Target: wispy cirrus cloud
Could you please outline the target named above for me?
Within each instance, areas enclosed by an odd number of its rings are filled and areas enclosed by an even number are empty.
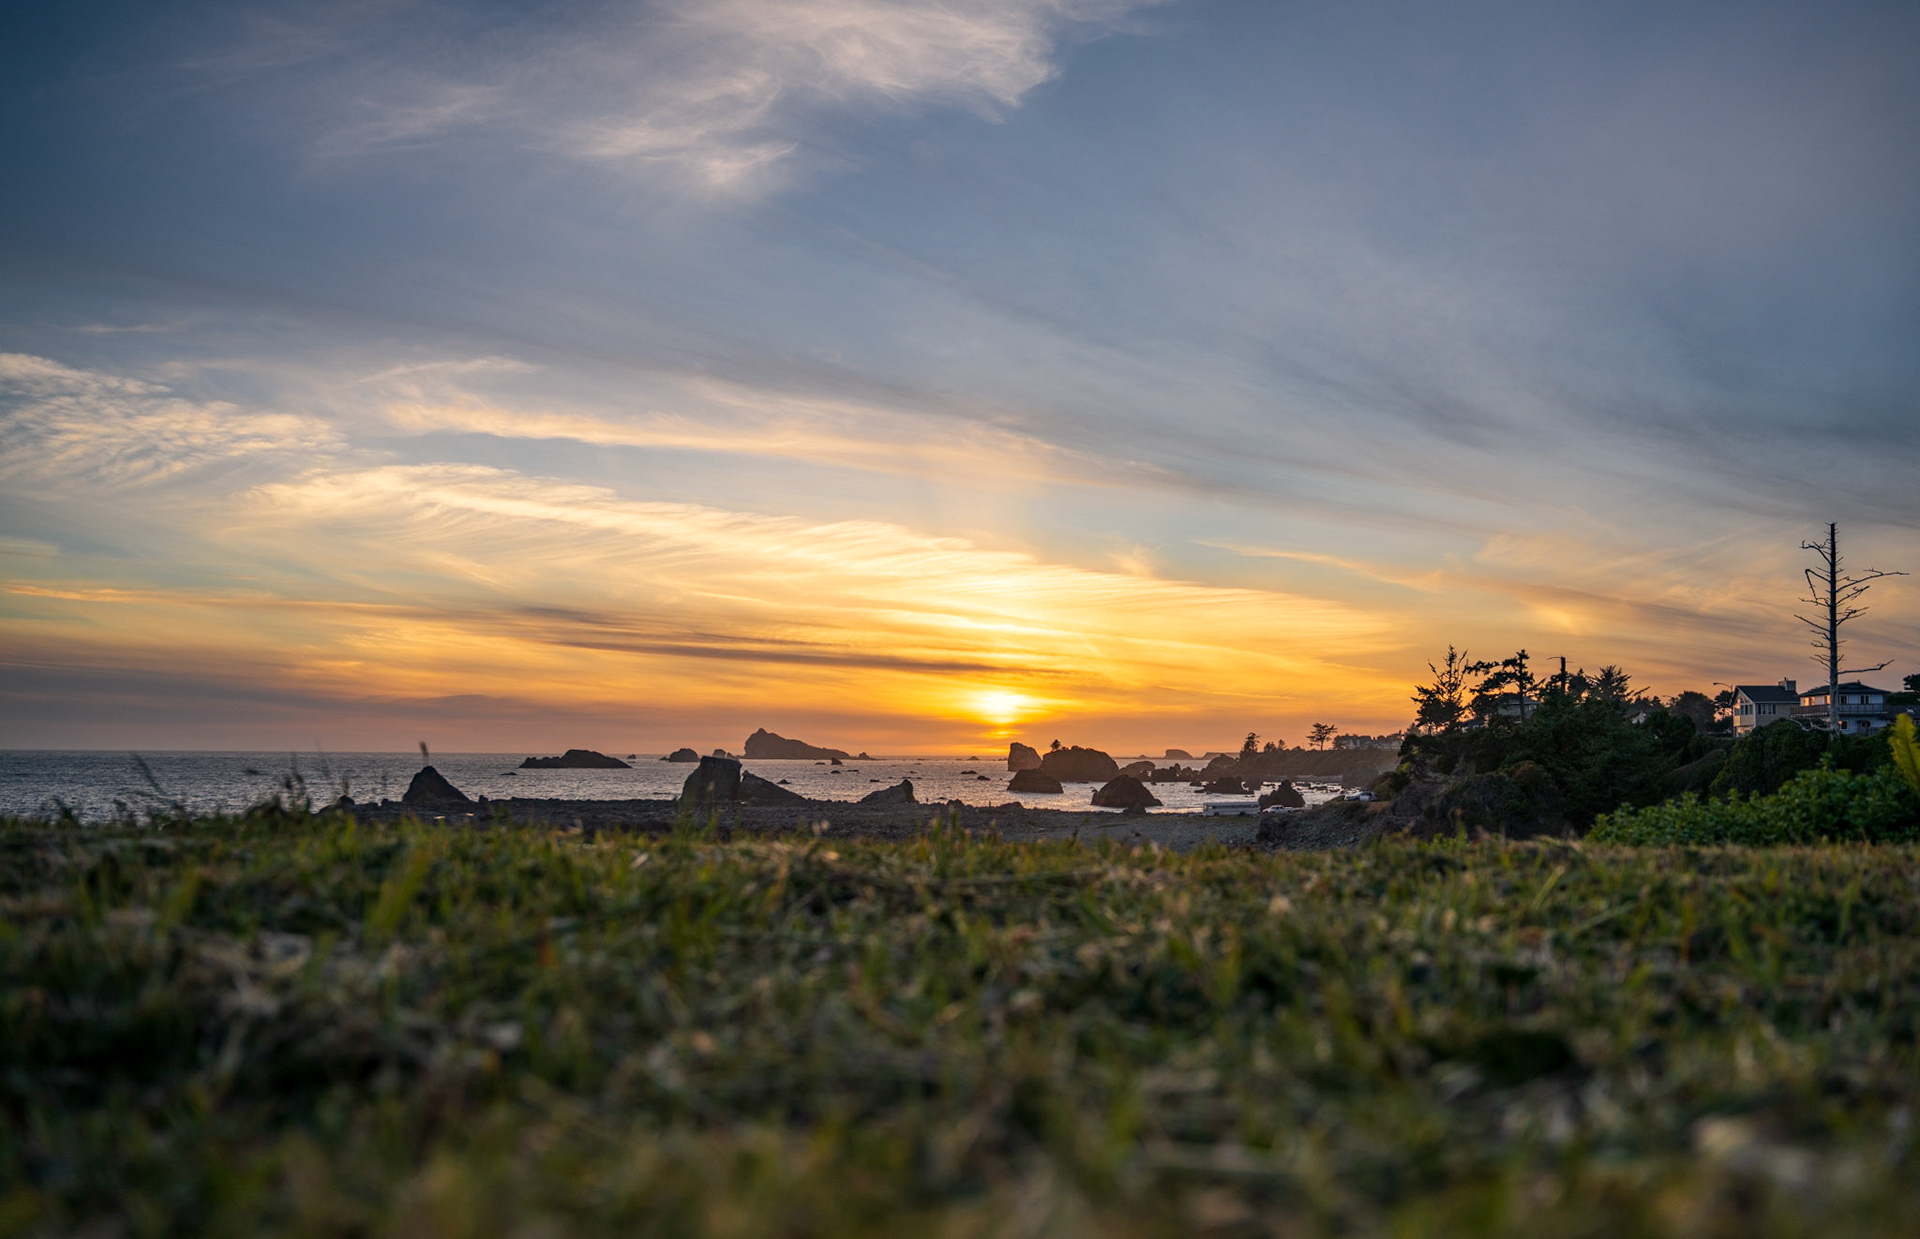
[[[128,377],[67,366],[43,357],[8,352],[0,355],[0,477],[17,484],[60,482],[119,487],[155,484],[209,465],[251,457],[307,458],[345,446],[333,427],[324,421],[285,412],[248,410],[226,402],[198,402],[180,397],[164,386]]]
[[[197,58],[196,70],[221,84],[250,83],[321,107],[327,119],[312,145],[317,154],[336,158],[484,132],[568,158],[623,167],[660,184],[704,196],[750,196],[781,183],[815,120],[838,109],[958,106],[989,115],[1019,106],[1026,93],[1057,75],[1063,42],[1108,28],[1158,0],[664,0],[614,6],[571,21],[539,14],[517,25],[507,41],[467,14],[421,3],[358,7],[302,22],[251,20],[231,47]]]

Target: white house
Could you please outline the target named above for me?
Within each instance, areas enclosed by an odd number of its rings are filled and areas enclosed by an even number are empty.
[[[1839,698],[1838,713],[1839,731],[1849,734],[1865,735],[1881,731],[1892,724],[1894,713],[1887,703],[1888,691],[1872,687],[1858,681],[1840,683],[1837,687]],[[1800,693],[1794,716],[1819,722],[1827,717],[1830,691],[1829,685],[1823,684]]]
[[[1793,716],[1801,701],[1794,679],[1783,679],[1775,685],[1735,685],[1734,726],[1736,735],[1745,735],[1757,728]]]

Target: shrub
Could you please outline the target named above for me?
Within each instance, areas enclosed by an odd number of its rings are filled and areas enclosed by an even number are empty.
[[[1885,763],[1889,749],[1876,738],[1835,735],[1786,718],[1753,731],[1736,743],[1709,788],[1710,795],[1723,796],[1736,792],[1751,795],[1771,795],[1803,771],[1812,770],[1826,758],[1834,768],[1863,774]]]
[[[1795,776],[1775,794],[1747,797],[1737,793],[1725,799],[1702,799],[1691,792],[1663,805],[1600,815],[1589,837],[1591,842],[1636,845],[1745,845],[1810,844],[1821,842],[1920,842],[1920,794],[1891,766],[1864,775],[1823,765]]]
[[[1892,765],[1899,775],[1916,794],[1920,794],[1920,743],[1916,743],[1916,730],[1913,716],[1904,714],[1898,718],[1888,739]]]

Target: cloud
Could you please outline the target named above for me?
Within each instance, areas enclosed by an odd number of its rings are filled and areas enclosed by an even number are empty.
[[[125,487],[152,485],[213,464],[266,456],[311,458],[312,454],[338,450],[344,445],[328,423],[288,413],[246,411],[226,402],[194,402],[174,395],[166,388],[140,380],[70,367],[42,357],[8,352],[0,355],[0,477],[14,483],[84,483],[96,486]]]
[[[1058,74],[1062,40],[1105,29],[1158,0],[669,0],[665,3],[619,5],[566,25],[545,18],[518,25],[508,41],[467,14],[426,4],[397,4],[299,23],[284,19],[250,22],[234,47],[196,58],[194,70],[215,83],[251,82],[323,109],[329,118],[313,145],[318,155],[339,157],[481,133],[503,136],[570,158],[624,167],[650,180],[704,196],[749,196],[778,184],[813,124],[838,109],[955,105],[991,115],[1019,106],[1026,93]]]

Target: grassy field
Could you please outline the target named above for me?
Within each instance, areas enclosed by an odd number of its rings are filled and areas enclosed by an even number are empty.
[[[1920,1164],[1911,1129],[1920,1091],[1920,852],[1908,847],[1690,851],[1458,843],[1280,855],[1002,844],[947,831],[888,845],[824,836],[721,843],[700,835],[589,838],[527,829],[377,828],[333,817],[276,817],[146,830],[0,825],[0,1233],[11,1235],[875,1235],[1442,1234],[1587,1235],[1920,1234]]]

